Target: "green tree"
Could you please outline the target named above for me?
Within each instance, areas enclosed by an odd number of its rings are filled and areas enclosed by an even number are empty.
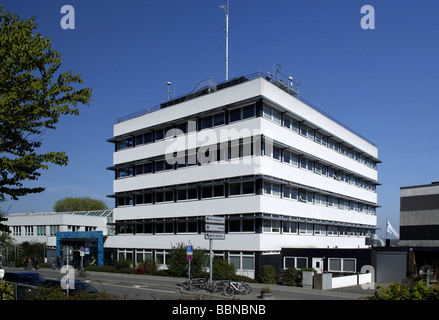
[[[68,197],[57,201],[53,207],[54,212],[63,212],[80,211],[103,210],[109,209],[103,201],[89,198],[87,197]]]
[[[1,208],[0,210],[0,247],[3,246],[6,240],[6,239],[10,232],[9,227],[1,223],[8,220],[6,216],[6,214]]]
[[[48,170],[50,163],[62,166],[67,165],[68,158],[65,152],[53,152],[41,153],[37,151],[42,145],[41,137],[48,130],[55,130],[59,119],[63,115],[79,115],[78,104],[90,105],[91,97],[91,88],[76,89],[75,86],[84,83],[80,75],[76,75],[69,71],[63,73],[59,72],[62,63],[60,55],[51,45],[51,40],[34,31],[37,27],[35,16],[24,21],[16,14],[5,11],[0,4],[0,201],[10,198],[16,200],[24,195],[43,192],[45,187],[25,187],[24,182],[37,180],[41,174],[40,170]]]

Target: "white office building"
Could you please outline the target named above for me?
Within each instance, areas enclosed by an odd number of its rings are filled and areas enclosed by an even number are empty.
[[[297,85],[279,73],[268,77],[260,73],[220,83],[208,80],[191,93],[130,116],[119,119],[114,126],[114,137],[107,141],[114,143],[113,166],[108,169],[115,171],[113,188],[116,207],[113,212],[117,235],[108,237],[105,243],[107,249],[112,248],[117,257],[138,261],[151,257],[166,265],[167,250],[180,243],[206,249],[210,243],[205,238],[205,216],[220,216],[226,219],[225,240],[214,240],[213,247],[215,254],[235,264],[241,274],[254,277],[261,265],[270,263],[278,268],[295,267],[315,267],[320,270],[342,269],[357,269],[360,264],[354,257],[340,255],[340,250],[365,249],[365,237],[376,229],[378,149],[374,144],[299,97]],[[287,254],[294,249],[339,249],[336,260],[331,260],[331,252],[316,260]]]
[[[112,210],[96,210],[92,211],[58,212],[37,212],[9,214],[5,223],[10,228],[10,235],[16,245],[25,242],[32,242],[43,243],[45,246],[45,258],[49,259],[52,257],[62,256],[64,246],[70,246],[75,252],[75,262],[79,262],[79,248],[84,247],[91,248],[91,254],[87,256],[87,263],[96,259],[96,264],[104,265],[104,239],[109,235],[114,234]]]

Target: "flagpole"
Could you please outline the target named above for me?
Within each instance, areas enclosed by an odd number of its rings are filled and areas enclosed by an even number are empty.
[[[387,232],[388,228],[388,220],[386,217],[386,240],[388,237],[388,230]]]

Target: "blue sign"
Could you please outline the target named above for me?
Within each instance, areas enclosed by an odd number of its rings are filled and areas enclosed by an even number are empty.
[[[90,249],[91,248],[87,247],[85,249],[85,254],[90,254]]]
[[[193,246],[187,246],[187,254],[188,256],[192,256],[193,254]]]

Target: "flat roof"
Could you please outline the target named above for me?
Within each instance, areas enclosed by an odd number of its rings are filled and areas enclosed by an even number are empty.
[[[408,189],[421,188],[430,187],[439,186],[439,181],[435,182],[433,182],[430,184],[419,185],[411,186],[400,187],[401,191],[403,189]]]
[[[27,216],[46,215],[60,215],[64,214],[75,215],[89,216],[102,217],[107,217],[112,216],[113,212],[113,210],[93,210],[89,211],[80,211],[58,212],[39,212],[19,213],[15,213],[8,215],[8,217],[17,216]]]
[[[150,107],[128,115],[118,118],[117,123],[123,122],[172,106],[197,98],[201,96],[215,92],[227,88],[241,84],[253,79],[262,78],[278,87],[300,101],[323,115],[362,139],[376,147],[375,143],[319,108],[314,105],[299,95],[299,84],[293,81],[291,77],[287,77],[279,72],[271,74],[265,74],[260,71],[257,72],[246,76],[239,77],[223,82],[209,81],[211,82],[202,81],[202,86],[198,85],[191,93],[187,93],[156,106]],[[106,141],[110,142],[114,142],[118,139],[114,137]]]

